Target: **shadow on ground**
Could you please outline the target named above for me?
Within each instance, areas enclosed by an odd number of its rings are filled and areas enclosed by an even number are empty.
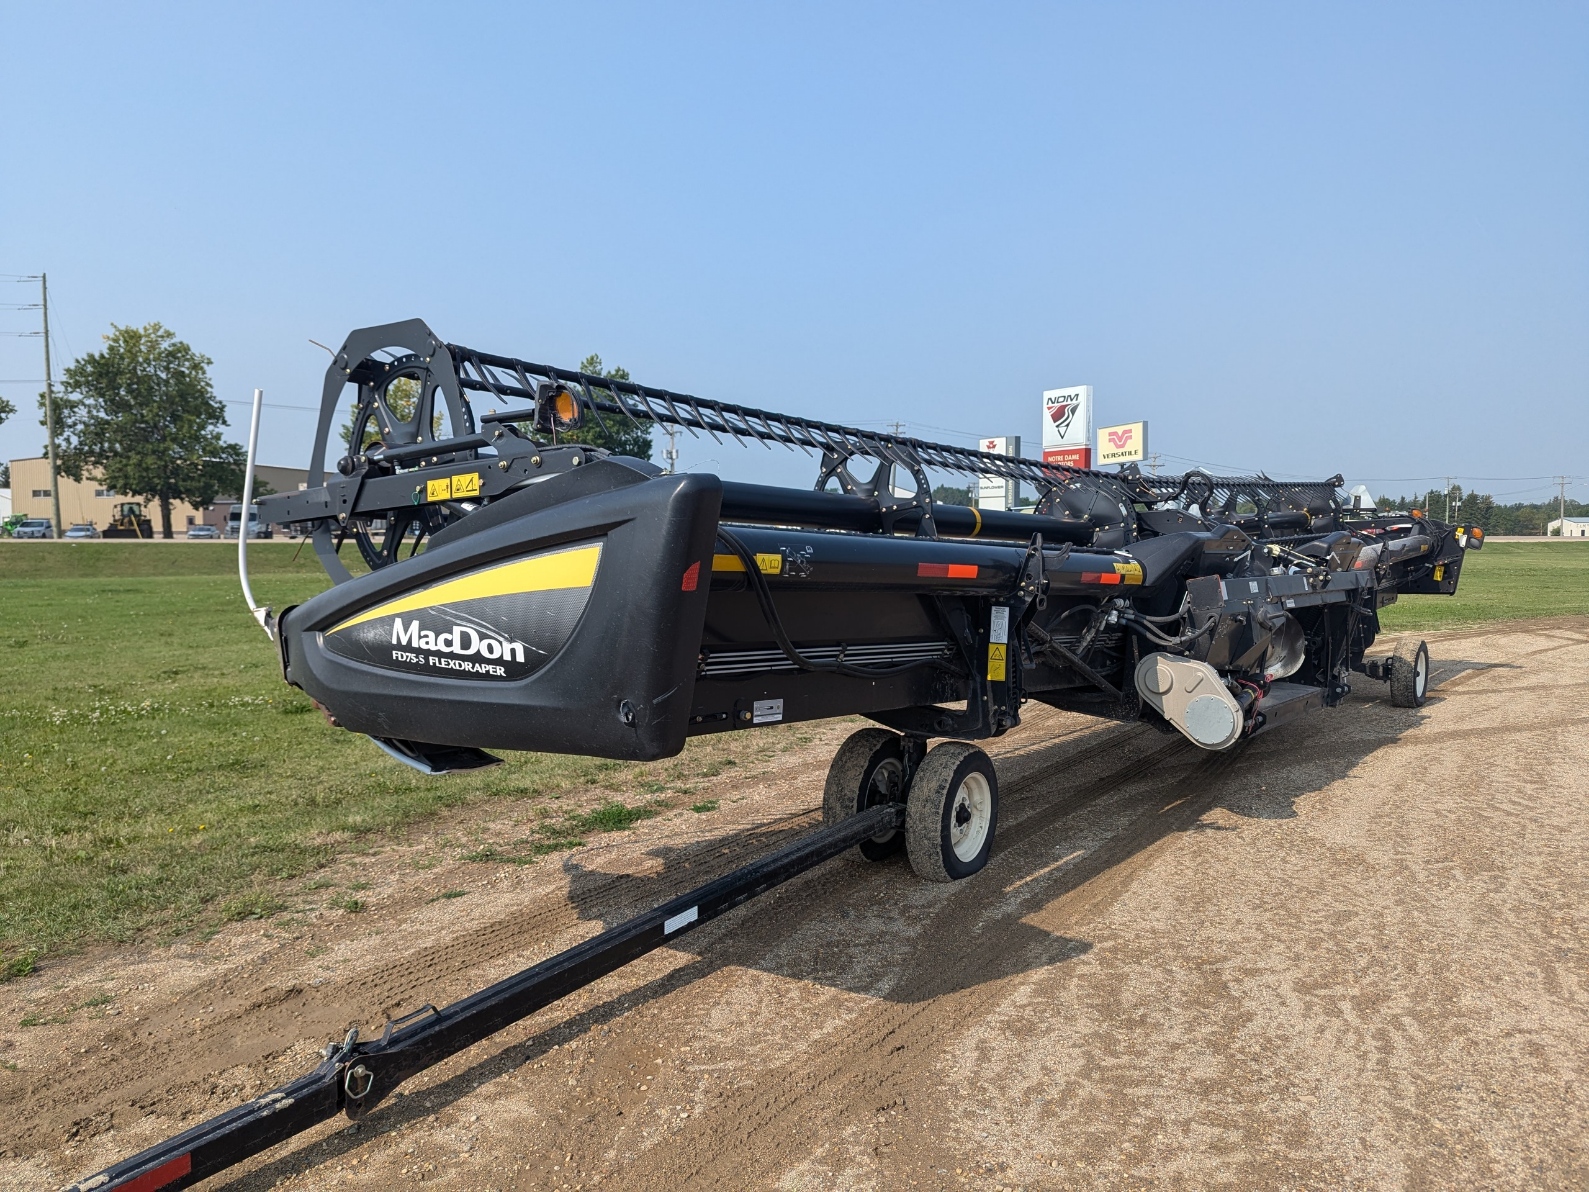
[[[874,865],[852,857],[829,863],[672,945],[694,958],[649,983],[603,1001],[418,1093],[395,1095],[364,1122],[225,1183],[232,1192],[260,1192],[350,1151],[372,1130],[387,1130],[434,1114],[556,1047],[731,965],[899,1002],[916,1003],[1075,958],[1091,950],[1089,942],[1050,933],[1023,921],[1035,911],[1125,864],[1177,832],[1229,830],[1204,819],[1213,808],[1267,821],[1293,818],[1297,801],[1346,777],[1367,756],[1421,724],[1423,711],[1390,707],[1375,684],[1368,696],[1266,735],[1231,753],[1212,755],[1138,725],[1020,751],[1021,776],[1005,783],[998,845],[989,866],[973,880],[934,886],[916,879],[902,856]],[[569,898],[581,917],[609,926],[810,831],[810,819],[801,817],[689,845],[653,850],[660,867],[645,876],[600,872],[568,859]],[[1077,856],[1068,839],[1083,814],[1104,839]],[[880,941],[891,950],[884,978],[845,949],[875,949]],[[1488,664],[1446,661],[1434,676],[1444,683]],[[919,920],[910,931],[890,931],[888,918],[902,910]],[[835,921],[855,925],[854,940],[834,928]],[[820,949],[798,946],[806,939],[822,939]]]

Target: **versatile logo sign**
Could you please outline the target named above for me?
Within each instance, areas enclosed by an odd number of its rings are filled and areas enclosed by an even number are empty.
[[[378,667],[430,676],[495,681],[523,679],[543,667],[568,640],[587,604],[603,546],[591,543],[506,562],[446,580],[385,602],[345,620],[323,634],[325,649],[344,658]]]
[[[1097,460],[1099,465],[1142,461],[1147,455],[1147,421],[1140,421],[1121,425],[1099,428]]]
[[[1092,386],[1075,386],[1067,388],[1048,390],[1043,393],[1043,458],[1045,462],[1083,468],[1091,466],[1092,422]]]

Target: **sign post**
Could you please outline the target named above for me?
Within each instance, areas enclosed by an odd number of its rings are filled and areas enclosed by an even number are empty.
[[[1043,391],[1043,462],[1077,468],[1092,467],[1092,387],[1087,385]]]

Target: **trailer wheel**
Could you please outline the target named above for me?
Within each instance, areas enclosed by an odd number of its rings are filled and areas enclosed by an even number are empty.
[[[948,882],[971,876],[987,864],[995,834],[998,808],[997,778],[991,760],[982,750],[962,742],[945,742],[929,752],[913,778],[907,802],[906,841],[911,866],[919,876],[929,881]]]
[[[832,826],[870,807],[885,803],[903,801],[905,784],[905,761],[900,735],[884,729],[862,729],[851,735],[838,750],[830,766],[824,791],[823,820],[825,825]],[[904,846],[904,834],[896,828],[886,833],[861,842],[858,848],[864,858],[874,861],[882,860],[899,852]]]
[[[1407,639],[1398,643],[1392,657],[1389,683],[1391,704],[1398,707],[1420,707],[1426,702],[1430,661],[1426,642]]]

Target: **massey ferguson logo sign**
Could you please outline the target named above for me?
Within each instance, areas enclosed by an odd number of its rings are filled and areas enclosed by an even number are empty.
[[[1142,461],[1146,457],[1147,423],[1144,421],[1099,428],[1097,460],[1099,465]]]

